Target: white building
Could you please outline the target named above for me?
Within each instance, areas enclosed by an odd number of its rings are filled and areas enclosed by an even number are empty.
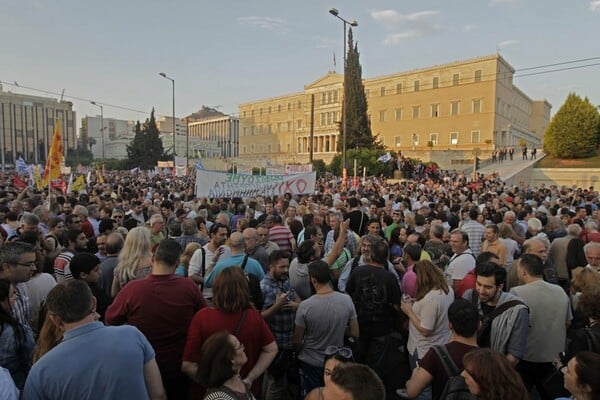
[[[87,116],[82,119],[80,134],[81,144],[91,149],[94,159],[123,159],[127,157],[126,145],[129,145],[135,134],[135,122],[104,117],[104,138],[102,134],[101,116]]]

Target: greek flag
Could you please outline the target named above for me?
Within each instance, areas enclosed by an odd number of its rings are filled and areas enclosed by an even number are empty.
[[[387,153],[379,157],[377,160],[381,162],[386,163],[392,159],[390,152],[387,152]]]
[[[273,167],[273,165],[271,161],[267,158],[266,161],[266,166],[269,167]]]
[[[22,157],[20,155],[16,162],[16,168],[18,173],[21,174],[27,172],[27,165],[25,161]]]
[[[195,162],[195,166],[196,170],[204,170],[205,168],[201,162],[200,160],[196,160]]]

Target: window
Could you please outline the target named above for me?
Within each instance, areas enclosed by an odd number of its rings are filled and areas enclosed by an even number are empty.
[[[455,145],[459,144],[458,143],[458,132],[450,132],[450,144]]]
[[[420,140],[419,134],[415,133],[413,133],[412,136],[412,140],[413,146],[419,146]]]
[[[292,122],[291,121],[287,121],[287,130],[288,132],[291,131],[291,126]]]
[[[402,146],[401,145],[401,136],[395,136],[394,141],[396,147]]]
[[[402,92],[402,83],[398,83],[396,86],[396,94],[401,94]]]
[[[299,99],[297,107],[299,109],[303,108],[302,107],[302,103]]]
[[[482,71],[480,70],[476,70],[474,74],[474,81],[477,82],[481,82]]]
[[[255,133],[255,128],[253,125],[251,128],[251,135],[254,135]]]
[[[289,101],[287,104],[287,110],[290,111],[291,109],[291,104]]]
[[[386,110],[381,110],[379,113],[379,122],[385,122],[386,118]]]
[[[325,113],[321,113],[321,126],[325,126],[326,122],[326,117]]]
[[[480,131],[472,131],[471,134],[471,143],[476,144],[476,143],[480,143]]]
[[[334,92],[330,91],[328,92],[327,93],[327,102],[328,104],[333,102],[333,93]]]
[[[332,123],[332,113],[328,112],[327,114],[326,112],[326,121],[327,125],[331,125]]]
[[[247,129],[245,126],[243,129],[243,135],[241,136],[246,136],[247,134]]]
[[[414,119],[419,119],[420,111],[420,106],[413,106],[412,110],[413,118]]]
[[[291,148],[291,144],[287,144],[287,151],[288,153],[292,150],[290,150]],[[280,153],[280,144],[278,144],[278,150]]]
[[[302,120],[300,119],[298,120],[297,121],[297,126],[296,126],[299,130],[302,126]]]
[[[277,124],[277,132],[281,132],[282,131],[281,127],[282,129],[282,124],[283,123],[279,122]]]
[[[370,89],[365,89],[365,97],[368,98],[370,94]]]
[[[263,109],[262,111],[262,106],[259,111],[259,115],[262,115]]]
[[[435,89],[439,88],[439,77],[435,77],[434,76],[432,85],[433,89]]]
[[[272,107],[270,106],[269,106],[268,111],[269,115],[272,111]]]
[[[403,114],[403,108],[396,108],[395,111],[395,120],[402,120]]]
[[[420,89],[420,82],[419,80],[415,80],[414,83],[414,92],[418,92]]]
[[[451,109],[450,114],[453,115],[458,115],[459,111],[459,109],[460,101],[454,101],[450,103]]]
[[[268,146],[268,152],[270,153],[272,150],[272,146],[270,143]]]
[[[338,102],[338,92],[337,90],[333,92],[333,102],[336,103]]]
[[[253,118],[254,114],[254,110],[255,109],[251,110],[251,115]]]
[[[429,139],[433,145],[437,145],[438,143],[438,134],[436,133],[430,133],[430,137]]]
[[[480,113],[481,111],[481,99],[474,99],[473,102],[473,113]]]
[[[431,104],[431,117],[435,117],[434,118],[439,116],[439,103],[435,103],[437,104]]]
[[[454,86],[459,85],[459,75],[460,74],[457,73],[453,74],[453,77],[452,82]]]
[[[385,86],[381,86],[380,91],[380,96],[385,96],[386,90]]]
[[[277,111],[280,112],[281,112],[281,107],[280,103],[277,107]]]

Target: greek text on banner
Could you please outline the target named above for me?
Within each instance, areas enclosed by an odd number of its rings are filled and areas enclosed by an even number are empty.
[[[275,195],[282,196],[286,193],[297,194],[313,194],[315,190],[316,173],[312,172],[303,174],[291,175],[246,175],[204,170],[198,170],[196,173],[196,193],[198,197],[218,198],[229,197],[236,197],[273,196]]]

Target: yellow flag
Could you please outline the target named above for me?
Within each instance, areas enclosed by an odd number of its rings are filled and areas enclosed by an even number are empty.
[[[102,173],[100,169],[96,169],[97,177],[97,182],[101,184],[105,183],[104,182],[104,179]]]
[[[77,191],[75,192],[81,193],[82,191],[85,187],[85,181],[83,175],[79,175],[72,184],[71,189],[73,191]]]
[[[49,186],[51,181],[54,179],[59,179],[61,176],[61,165],[63,158],[63,153],[62,138],[60,126],[60,121],[56,119],[56,123],[51,145],[49,151],[42,179],[42,183],[43,187]]]
[[[34,172],[34,178],[36,189],[41,191],[43,188],[42,179],[41,179],[39,167],[36,164],[33,168]]]

